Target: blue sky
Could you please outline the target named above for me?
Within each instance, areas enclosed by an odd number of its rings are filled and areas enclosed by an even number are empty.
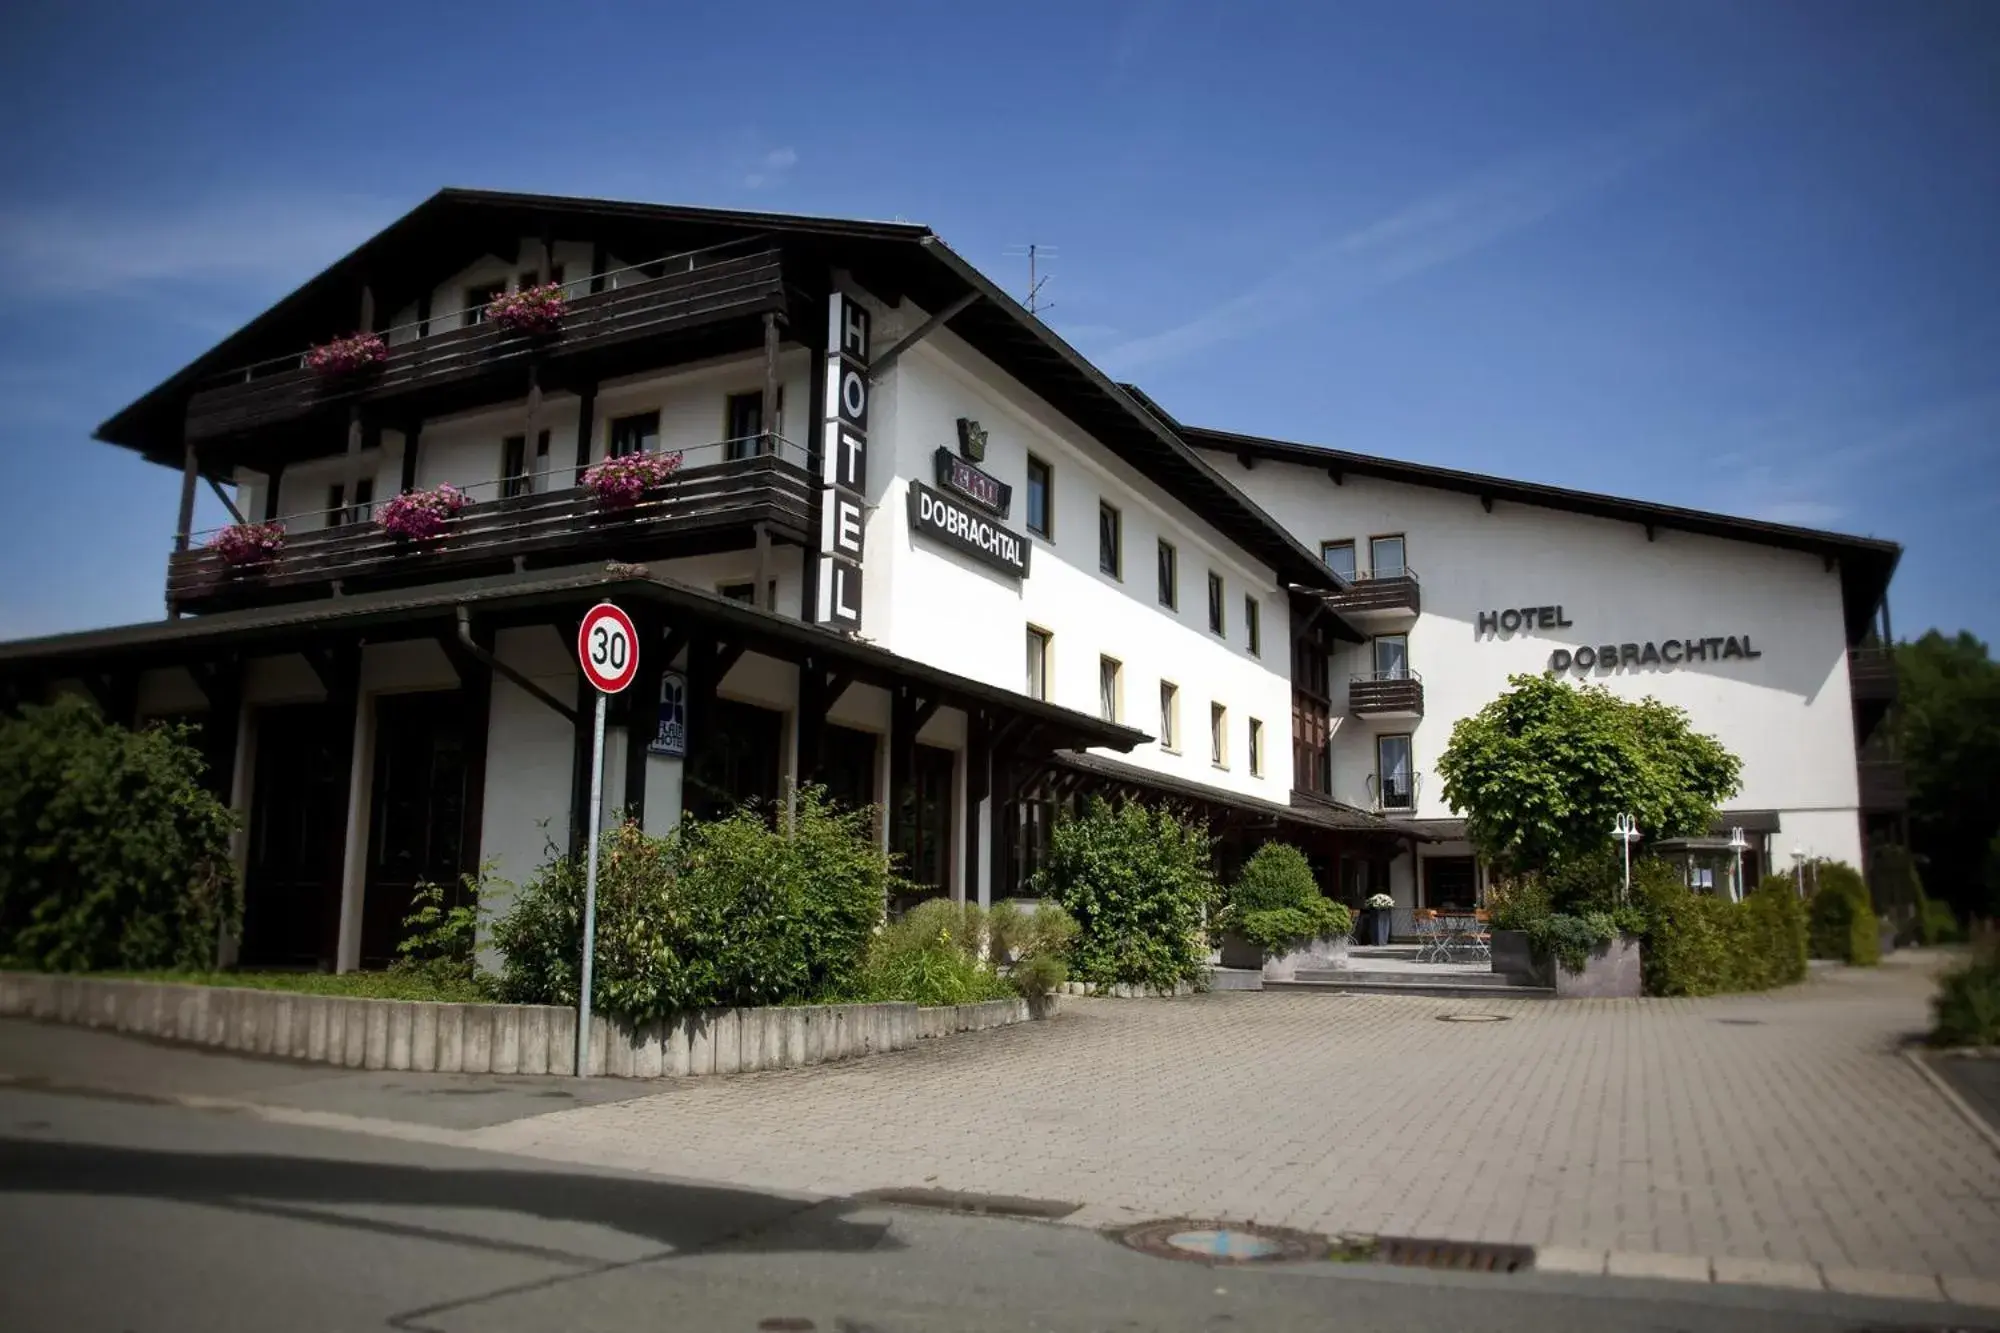
[[[178,477],[87,438],[95,424],[437,187],[448,184],[923,221],[1013,291],[1025,288],[1024,242],[1056,246],[1048,321],[1112,374],[1137,381],[1183,420],[1631,496],[1892,538],[1908,548],[1891,600],[1900,636],[1934,626],[2000,638],[2000,4],[1505,3],[844,5],[121,6],[16,2],[0,59],[0,172],[0,436],[15,494],[0,539],[0,638],[158,617]]]

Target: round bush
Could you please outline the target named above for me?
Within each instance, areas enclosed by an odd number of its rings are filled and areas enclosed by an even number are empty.
[[[235,817],[202,783],[206,765],[186,726],[155,726],[134,732],[107,722],[90,702],[70,697],[47,707],[28,706],[19,717],[0,721],[0,964],[46,971],[205,969],[214,967],[220,938],[236,927],[240,902],[229,844]]]
[[[1817,866],[1818,887],[1809,906],[1809,945],[1812,956],[1866,966],[1880,962],[1880,941],[1876,918],[1867,886],[1857,871],[1843,863],[1833,862]]]
[[[1212,841],[1206,827],[1167,809],[1155,810],[1133,801],[1115,809],[1094,798],[1081,816],[1060,821],[1052,831],[1050,853],[1040,884],[1076,921],[1078,932],[1068,951],[1071,970],[1079,979],[1098,984],[1126,983],[1171,990],[1180,981],[1196,981],[1205,975],[1207,954],[1202,918],[1217,896],[1210,866]]]

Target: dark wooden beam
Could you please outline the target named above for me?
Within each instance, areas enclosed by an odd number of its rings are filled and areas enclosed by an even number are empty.
[[[246,520],[234,501],[213,476],[204,476],[206,481],[216,496],[226,508],[235,523],[243,524]]]
[[[607,248],[600,242],[592,245],[590,282],[589,290],[592,295],[605,291],[605,278],[608,262]]]
[[[360,643],[339,643],[331,646],[310,644],[302,646],[299,651],[322,684],[330,701],[342,693],[357,693],[361,650]]]
[[[824,743],[829,705],[827,697],[828,676],[818,659],[809,657],[798,666],[798,687],[796,721],[797,760],[796,785],[803,786],[817,782],[824,767]]]
[[[176,552],[186,552],[189,548],[199,464],[195,447],[191,441],[185,446],[183,471],[176,531]]]
[[[886,797],[890,852],[901,853],[908,844],[908,817],[902,796],[911,789],[914,779],[914,754],[917,726],[915,719],[918,702],[911,686],[899,686],[892,691],[891,706],[889,785]]]
[[[669,665],[665,653],[644,649],[645,645],[659,643],[663,637],[663,627],[656,611],[641,607],[634,610],[635,629],[642,649],[635,681],[624,693],[628,696],[625,717],[627,746],[623,804],[627,819],[643,822],[649,764],[647,748],[655,733],[662,678]]]
[[[926,725],[937,712],[943,701],[939,695],[916,702],[913,717],[912,736]]]
[[[402,454],[400,476],[400,492],[410,492],[416,488],[417,474],[422,427],[421,419],[407,425],[403,431],[404,443]]]
[[[1344,486],[1344,474],[1341,468],[1335,467],[1331,467],[1327,469],[1327,473],[1331,481],[1337,486]]]
[[[272,465],[268,471],[262,518],[263,522],[270,522],[276,519],[280,514],[279,504],[282,480],[286,468],[282,460]]]
[[[593,445],[596,384],[581,386],[578,392],[579,400],[574,485],[582,485],[585,472],[590,464]]]
[[[418,294],[416,305],[419,338],[427,337],[430,331],[432,292],[427,289]]]
[[[778,421],[779,375],[779,354],[780,338],[776,312],[766,311],[763,316],[764,377],[760,405],[760,429],[763,436],[758,451],[775,453]],[[760,587],[758,596],[764,591]]]
[[[1494,497],[1490,494],[1483,494],[1479,496],[1479,502],[1485,512],[1489,514],[1493,512],[1494,504]]]
[[[968,715],[966,747],[964,751],[966,801],[965,806],[962,895],[967,902],[977,902],[980,858],[981,805],[990,790],[989,716],[982,710]]]

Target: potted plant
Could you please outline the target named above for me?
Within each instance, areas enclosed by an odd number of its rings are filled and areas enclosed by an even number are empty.
[[[285,540],[285,529],[281,522],[274,521],[263,523],[237,523],[221,529],[204,545],[204,549],[215,552],[223,562],[234,569],[251,570],[267,564],[282,550]]]
[[[363,332],[312,347],[305,355],[305,366],[327,379],[345,378],[380,366],[387,358],[387,345],[378,334]]]
[[[1382,946],[1389,944],[1394,900],[1389,893],[1376,893],[1367,899],[1365,904],[1368,914],[1366,922],[1366,934],[1371,945]]]
[[[676,473],[682,462],[682,454],[678,451],[670,453],[634,453],[608,459],[588,469],[584,476],[583,485],[606,510],[630,509],[650,490],[666,483]]]
[[[548,334],[556,330],[567,313],[566,296],[562,284],[550,283],[498,295],[485,307],[488,321],[512,332],[534,335]]]
[[[413,542],[432,540],[440,535],[469,501],[465,492],[448,483],[430,489],[404,492],[392,498],[380,506],[377,516],[378,525],[393,536]]]
[[[1300,966],[1335,968],[1346,966],[1347,936],[1354,922],[1347,908],[1322,896],[1303,853],[1286,843],[1270,842],[1257,849],[1232,888],[1216,921],[1224,967],[1258,967],[1267,980],[1292,980]]]

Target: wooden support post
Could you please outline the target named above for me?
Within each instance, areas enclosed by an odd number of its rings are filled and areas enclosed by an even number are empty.
[[[668,668],[668,659],[660,650],[664,645],[664,628],[656,611],[644,607],[634,611],[634,619],[640,651],[638,675],[622,697],[627,738],[626,765],[622,804],[628,818],[643,823],[648,771],[647,747],[655,731],[662,676]]]
[[[454,633],[439,634],[437,641],[458,675],[462,699],[464,776],[459,861],[460,873],[476,871],[480,863],[486,767],[490,726],[493,673],[489,665],[467,650]],[[492,628],[474,623],[469,631],[480,648],[491,654],[495,643]]]
[[[796,718],[797,748],[797,785],[804,786],[818,781],[824,765],[824,744],[829,704],[827,697],[828,676],[818,660],[809,657],[800,663],[798,670],[799,687]]]
[[[189,549],[196,488],[199,472],[199,464],[194,444],[190,441],[185,447],[183,473],[176,532],[176,552],[185,552]]]
[[[590,824],[593,812],[588,810],[594,719],[594,691],[579,668],[576,677],[576,710],[572,728],[572,787],[570,824],[568,845],[571,858],[583,855],[588,839],[596,835]],[[567,642],[575,641],[577,625],[573,622],[558,627]]]
[[[574,485],[579,486],[583,484],[584,474],[590,465],[593,445],[596,386],[590,383],[579,390],[579,402],[576,447],[575,478]]]
[[[759,453],[773,453],[777,452],[779,380],[779,334],[776,313],[768,311],[763,315],[764,377],[760,409],[762,438],[759,443]]]
[[[430,330],[432,299],[432,294],[428,289],[419,294],[416,304],[417,314],[417,334],[419,338],[428,337]]]
[[[906,802],[903,797],[913,789],[915,739],[919,724],[915,720],[919,703],[911,686],[897,685],[892,695],[890,742],[889,785],[886,797],[890,849],[892,853],[903,853],[909,845],[912,831],[908,825],[915,801]]]
[[[590,283],[589,290],[592,295],[605,291],[605,277],[608,260],[606,248],[602,243],[594,243],[592,250]]]
[[[965,750],[965,807],[962,892],[966,903],[976,903],[980,900],[979,884],[981,817],[982,804],[990,790],[989,717],[983,710],[969,712],[967,723],[967,742]]]
[[[281,461],[273,464],[267,475],[267,479],[262,518],[266,523],[275,520],[280,514],[280,495],[285,466]]]
[[[230,657],[214,663],[201,663],[188,667],[189,673],[207,701],[207,713],[201,725],[200,748],[206,762],[204,786],[226,805],[231,802],[234,791],[242,699],[242,663],[240,658]]]
[[[402,433],[404,441],[401,464],[400,492],[408,492],[414,490],[416,486],[422,423],[419,419],[407,425]]]
[[[821,482],[823,450],[826,446],[825,418],[827,410],[825,353],[829,350],[824,320],[810,321],[815,332],[805,333],[806,346],[812,350],[808,370],[808,414],[804,426],[809,482],[810,514],[807,526],[808,539],[801,547],[802,569],[801,620],[810,624],[817,621],[820,562],[819,539],[825,495]]]

